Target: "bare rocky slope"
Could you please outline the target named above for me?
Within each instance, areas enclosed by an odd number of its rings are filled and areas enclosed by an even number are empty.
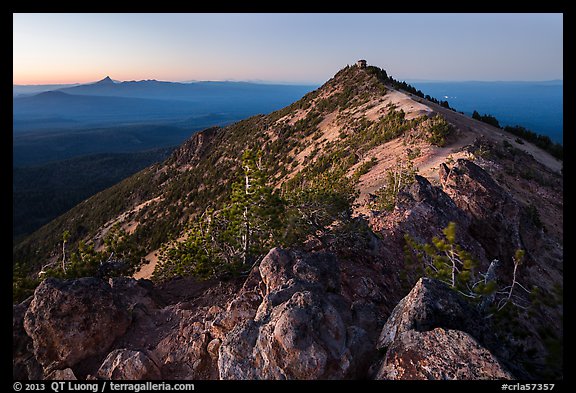
[[[506,379],[561,378],[563,237],[563,199],[562,164],[543,151],[498,129],[423,99],[394,89],[377,67],[345,67],[326,84],[289,107],[266,116],[257,116],[231,126],[201,131],[180,147],[169,159],[88,200],[31,236],[14,249],[15,259],[29,261],[33,276],[44,264],[61,259],[59,237],[64,230],[71,231],[71,245],[81,240],[103,249],[105,235],[116,227],[124,228],[127,241],[137,244],[131,255],[154,262],[159,247],[182,235],[189,219],[226,198],[243,149],[261,147],[269,176],[277,187],[324,162],[341,167],[350,178],[356,176],[358,193],[353,220],[367,225],[364,233],[351,232],[344,242],[322,243],[312,239],[292,248],[272,247],[261,261],[239,277],[201,281],[186,277],[157,283],[147,280],[152,269],[140,279],[124,277],[65,280],[50,278],[41,282],[30,297],[13,307],[13,374],[18,379],[367,379]],[[490,266],[498,288],[507,288],[514,278],[529,291],[515,288],[516,311],[499,317],[437,279],[422,277],[422,272],[406,262],[406,234],[419,243],[429,242],[451,222],[457,223],[457,243],[478,260],[477,272],[487,272]],[[376,208],[372,201],[398,159],[411,159],[419,171],[412,182],[400,190],[391,211]],[[438,114],[454,127],[442,146],[431,144],[430,125]],[[514,261],[516,249],[525,250],[524,261],[516,273]]]

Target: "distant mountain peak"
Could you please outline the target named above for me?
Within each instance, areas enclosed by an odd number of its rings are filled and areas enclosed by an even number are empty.
[[[95,83],[98,84],[112,84],[115,82],[108,76],[105,77],[105,78]]]

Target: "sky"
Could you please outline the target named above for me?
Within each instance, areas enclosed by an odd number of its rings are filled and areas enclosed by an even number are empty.
[[[369,14],[353,13],[331,14],[91,14],[29,14],[13,14],[13,84],[85,83],[99,80],[108,75],[114,80],[131,80],[154,79],[171,81],[212,80],[238,80],[306,84],[321,84],[330,78],[340,69],[361,59],[386,70],[393,77],[400,80],[479,81],[527,81],[563,79],[563,14]]]

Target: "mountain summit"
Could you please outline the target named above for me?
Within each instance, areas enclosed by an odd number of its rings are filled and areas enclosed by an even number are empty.
[[[116,83],[108,76],[106,76],[106,77],[99,81],[94,84],[101,85],[108,85]]]
[[[14,259],[26,264],[30,272],[14,281],[18,300],[34,295],[14,308],[15,370],[27,378],[61,377],[200,379],[490,379],[561,378],[562,367],[557,348],[562,345],[563,196],[562,163],[540,149],[499,129],[407,91],[411,87],[392,78],[383,69],[360,62],[342,69],[322,86],[281,110],[195,133],[164,162],[150,167],[87,200],[33,234],[14,249]],[[99,345],[94,345],[94,333],[110,335]],[[91,330],[79,335],[72,326],[91,326]],[[62,316],[61,309],[74,310]]]

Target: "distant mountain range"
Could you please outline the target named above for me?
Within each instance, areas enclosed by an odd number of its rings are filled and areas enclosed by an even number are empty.
[[[182,120],[214,113],[227,114],[236,119],[259,113],[266,113],[286,105],[312,90],[316,86],[259,84],[243,82],[203,82],[187,83],[165,82],[153,80],[114,82],[109,76],[95,83],[73,86],[67,86],[45,91],[38,86],[34,94],[16,95],[16,91],[23,92],[22,87],[14,86],[13,113],[14,130],[44,128],[52,124],[58,126],[64,123],[72,123],[98,125],[123,122],[139,122],[175,120]],[[29,85],[28,91],[35,91]]]
[[[246,82],[216,81],[202,81],[190,83],[167,82],[155,80],[127,81],[115,83],[109,76],[97,82],[60,89],[63,92],[75,95],[92,95],[116,97],[122,97],[186,101],[197,102],[205,99],[230,97],[232,95],[237,98],[239,94],[265,94],[273,97],[279,93],[296,92],[301,93],[303,89],[309,91],[318,86],[286,85],[263,84]]]

